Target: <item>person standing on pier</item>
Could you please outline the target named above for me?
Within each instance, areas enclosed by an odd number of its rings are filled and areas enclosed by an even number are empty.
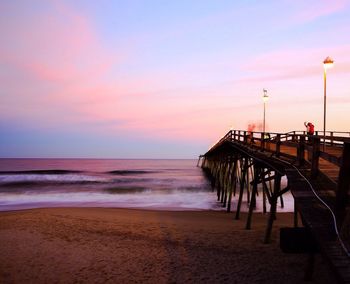
[[[309,122],[304,122],[304,124],[307,130],[307,135],[313,135],[314,133],[314,127],[313,123]]]

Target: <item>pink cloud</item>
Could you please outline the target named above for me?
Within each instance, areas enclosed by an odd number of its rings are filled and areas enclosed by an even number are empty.
[[[335,61],[335,68],[331,72],[337,74],[346,73],[350,73],[350,45],[344,45],[328,48],[311,48],[287,50],[280,50],[260,55],[252,59],[243,65],[241,66],[241,70],[249,74],[241,79],[246,82],[249,81],[263,81],[286,80],[301,78],[305,78],[313,76],[319,76],[323,69],[323,61],[326,56],[330,55]]]
[[[24,6],[22,14],[20,19],[14,17],[7,19],[6,25],[2,25],[0,29],[3,39],[0,56],[0,61],[10,62],[19,68],[27,72],[29,76],[35,77],[39,80],[60,82],[77,81],[94,77],[103,76],[110,67],[120,61],[124,55],[120,53],[112,53],[100,44],[100,42],[87,18],[79,14],[69,7],[58,1],[48,1],[44,7],[49,11],[46,13],[35,13],[29,8]]]
[[[303,6],[301,10],[300,8],[297,13],[294,16],[294,20],[299,23],[302,22],[309,22],[321,17],[325,16],[330,15],[343,10],[349,5],[349,1],[347,0],[336,0],[332,1],[324,0],[319,0],[317,1],[306,1]],[[296,1],[292,1],[293,4]]]
[[[1,80],[6,96],[2,98],[7,107],[6,112],[2,114],[18,119],[26,116],[28,120],[38,119],[41,124],[48,124],[53,121],[56,113],[57,121],[62,121],[68,118],[75,120],[79,119],[76,113],[81,113],[80,106],[89,101],[110,100],[111,94],[119,94],[123,91],[118,88],[105,87],[105,77],[114,65],[118,64],[126,54],[122,51],[118,52],[109,50],[102,45],[91,24],[87,18],[60,2],[49,1],[45,3],[46,13],[35,13],[31,8],[24,6],[17,12],[21,17],[9,17],[6,21],[6,25],[0,25],[0,31],[3,36],[3,40],[0,49],[0,61],[12,72],[11,76],[3,76]],[[48,114],[45,109],[51,109],[52,115]],[[64,110],[64,117],[59,118]],[[17,95],[16,101],[12,98]],[[37,111],[39,105],[41,110]]]

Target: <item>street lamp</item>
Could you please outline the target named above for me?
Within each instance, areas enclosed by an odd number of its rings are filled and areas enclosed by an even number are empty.
[[[323,147],[323,151],[325,151],[326,137],[326,72],[329,68],[333,67],[333,65],[334,61],[328,56],[323,62],[324,66],[324,113],[323,130],[323,138],[324,142]]]
[[[265,136],[265,120],[266,106],[266,102],[267,102],[269,98],[267,94],[267,90],[265,89],[263,89],[263,97],[262,97],[264,105],[263,121],[263,128],[264,138]]]

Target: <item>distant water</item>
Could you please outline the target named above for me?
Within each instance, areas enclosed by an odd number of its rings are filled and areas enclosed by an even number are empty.
[[[216,195],[200,168],[196,167],[197,160],[153,160],[91,159],[0,159],[0,211],[48,207],[106,207],[164,209],[169,210],[219,210],[223,208],[216,200]],[[292,197],[285,198],[286,207],[283,211],[293,211]],[[247,211],[248,206],[246,201],[243,201],[242,210]],[[237,197],[233,199],[232,209],[235,210]],[[257,211],[261,211],[260,201],[258,201]]]
[[[181,210],[200,209],[213,209],[217,206],[215,200],[215,195],[200,168],[196,167],[196,160],[131,160],[79,159],[0,159],[0,211],[30,208],[68,206],[91,207],[115,207]]]

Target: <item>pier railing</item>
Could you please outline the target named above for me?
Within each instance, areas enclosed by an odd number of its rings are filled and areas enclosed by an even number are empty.
[[[344,164],[342,159],[350,159],[349,154],[344,152],[345,148],[345,144],[350,144],[350,132],[343,132],[327,131],[325,137],[322,132],[316,132],[315,135],[307,135],[305,131],[292,131],[285,133],[265,132],[253,132],[241,130],[230,130],[227,134],[218,141],[212,148],[216,148],[218,144],[222,143],[224,141],[240,142],[262,151],[270,152],[278,156],[283,156],[287,158],[295,159],[300,165],[306,163],[311,165],[312,176],[316,176],[320,170],[319,158],[340,168]]]

